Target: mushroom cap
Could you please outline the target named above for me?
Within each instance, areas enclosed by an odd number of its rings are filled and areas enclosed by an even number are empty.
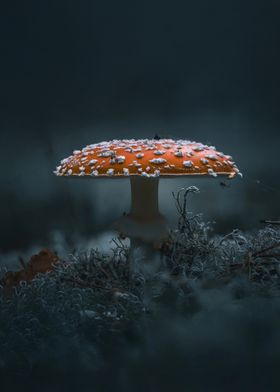
[[[198,175],[208,175],[214,177],[218,175],[225,175],[231,178],[235,177],[237,174],[241,175],[231,156],[225,155],[221,152],[217,152],[215,147],[187,140],[159,139],[124,139],[98,143],[89,145],[80,150],[75,150],[72,155],[67,158],[62,160],[54,173],[59,176],[84,177],[120,177],[135,176],[156,177],[160,176],[167,177],[171,176]]]

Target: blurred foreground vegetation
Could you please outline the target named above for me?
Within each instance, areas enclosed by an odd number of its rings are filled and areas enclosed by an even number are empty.
[[[148,277],[138,272],[131,274],[129,250],[119,238],[114,239],[114,247],[111,255],[105,255],[94,249],[72,254],[66,259],[56,258],[52,268],[14,284],[3,279],[0,288],[0,370],[3,382],[12,387],[15,380],[24,381],[30,388],[56,391],[63,387],[67,390],[123,390],[127,391],[188,390],[217,391],[254,388],[258,390],[279,390],[277,374],[280,358],[280,230],[278,225],[268,224],[261,230],[244,234],[237,229],[223,236],[215,235],[210,224],[203,221],[202,217],[188,212],[187,203],[189,195],[198,192],[197,188],[191,187],[173,194],[178,212],[178,225],[160,250],[161,266],[154,275]]]

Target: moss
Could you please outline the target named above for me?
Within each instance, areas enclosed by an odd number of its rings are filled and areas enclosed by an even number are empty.
[[[270,310],[269,317],[275,327],[280,321],[272,304],[278,304],[280,284],[280,231],[278,226],[269,225],[253,233],[244,233],[236,230],[224,236],[215,235],[210,224],[204,222],[201,216],[187,212],[187,202],[189,194],[197,192],[196,187],[180,190],[174,197],[179,216],[177,228],[171,232],[169,240],[162,246],[162,265],[160,270],[148,280],[139,273],[129,277],[128,250],[120,239],[115,239],[114,253],[110,256],[101,254],[97,249],[73,255],[66,260],[57,262],[52,271],[37,275],[30,283],[22,282],[7,296],[2,286],[0,297],[0,368],[7,374],[33,374],[46,368],[55,369],[93,372],[97,378],[114,363],[120,377],[117,358],[122,358],[128,368],[144,359],[148,347],[153,351],[153,341],[157,342],[154,355],[158,358],[163,354],[159,341],[167,332],[158,325],[169,325],[174,334],[177,328],[188,326],[193,333],[196,329],[195,323],[202,329],[201,338],[213,342],[213,338],[205,332],[199,320],[204,319],[211,324],[216,318],[220,327],[227,328],[225,319],[232,318],[234,325],[240,326],[232,314],[244,321],[246,312],[252,309],[251,300],[257,300],[260,307],[269,299]],[[180,344],[175,336],[178,355],[185,356],[181,351]],[[193,345],[184,341],[183,350],[188,350]],[[182,333],[187,339],[191,339],[191,335]],[[259,313],[254,310],[254,321]],[[224,338],[235,342],[226,334]],[[221,312],[217,318],[215,311]],[[159,335],[154,332],[158,327]],[[172,325],[171,319],[177,320]]]

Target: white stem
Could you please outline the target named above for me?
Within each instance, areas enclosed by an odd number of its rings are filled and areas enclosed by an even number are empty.
[[[160,214],[158,206],[158,192],[159,178],[147,178],[138,176],[131,178],[131,208],[129,214],[122,217],[116,222],[115,222],[113,227],[121,233],[122,235],[148,243],[153,243],[161,241],[168,237],[169,230],[167,222],[164,216]]]
[[[130,181],[131,187],[131,201],[130,216],[132,216],[138,220],[146,220],[150,218],[155,218],[159,216],[158,201],[158,192],[159,178],[132,177]]]

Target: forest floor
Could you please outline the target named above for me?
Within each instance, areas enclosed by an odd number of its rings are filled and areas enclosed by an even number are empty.
[[[142,271],[132,271],[130,249],[118,238],[114,239],[114,251],[110,254],[103,254],[96,249],[75,253],[65,259],[49,251],[42,252],[40,258],[33,257],[28,265],[23,264],[22,273],[7,273],[0,283],[0,374],[3,385],[10,390],[14,387],[38,390],[129,391],[236,391],[270,391],[279,390],[280,384],[278,373],[280,358],[280,225],[267,223],[262,230],[246,233],[235,230],[223,236],[216,235],[208,223],[203,222],[202,217],[187,212],[187,201],[190,194],[198,192],[196,188],[191,187],[174,194],[178,215],[178,225],[159,251],[161,264],[153,274],[147,275]],[[141,251],[138,255],[141,264]]]

